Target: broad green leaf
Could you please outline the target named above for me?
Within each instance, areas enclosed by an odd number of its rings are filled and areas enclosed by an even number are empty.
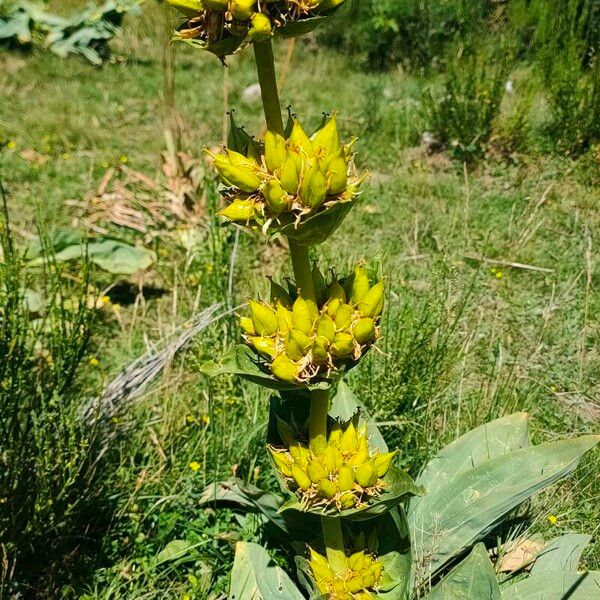
[[[262,364],[255,353],[246,345],[240,344],[224,354],[219,364],[213,361],[209,361],[203,364],[200,369],[202,373],[210,377],[214,377],[220,375],[232,374],[239,375],[257,384],[270,389],[277,390],[327,389],[330,384],[326,382],[321,382],[317,384],[309,386],[295,385],[284,382],[276,378],[268,371],[268,367]]]
[[[528,413],[517,413],[485,424],[465,434],[439,452],[427,465],[417,479],[418,483],[425,486],[429,495],[433,495],[452,480],[459,477],[465,472],[490,459],[524,447],[529,446],[528,429]]]
[[[469,556],[447,574],[431,591],[424,600],[501,600],[501,592],[491,563],[486,549],[483,544],[477,544]]]
[[[231,583],[228,600],[304,600],[303,596],[288,576],[281,568],[274,564],[267,552],[263,547],[257,544],[244,542],[237,542],[234,563],[231,575]]]
[[[416,484],[408,474],[393,465],[384,478],[385,486],[384,491],[377,497],[372,499],[363,506],[339,511],[335,509],[305,509],[295,494],[281,507],[280,512],[291,510],[295,511],[306,512],[326,518],[346,518],[359,521],[371,519],[382,515],[398,505],[409,497],[425,493],[424,489]]]
[[[279,228],[274,228],[269,231],[274,233],[283,235],[300,245],[307,246],[317,245],[324,242],[338,229],[349,212],[355,204],[356,199],[345,202],[336,202],[333,205],[303,221],[298,225],[291,223]]]
[[[591,540],[591,536],[580,534],[567,534],[550,541],[547,545],[539,554],[531,570],[532,576],[561,571],[577,571],[582,552]]]
[[[378,448],[383,453],[387,452],[388,450],[385,440],[364,406],[353,393],[348,385],[342,380],[340,380],[335,394],[332,400],[332,405],[329,413],[331,417],[339,419],[342,421],[349,421],[358,411],[366,422],[369,436],[370,445],[374,448]]]
[[[490,459],[448,481],[444,486],[412,505],[409,514],[409,524],[413,539],[415,556],[422,560],[427,571],[434,574],[445,564],[480,540],[496,526],[503,516],[539,491],[571,473],[575,468],[582,455],[598,443],[599,436],[585,436],[575,439],[548,443],[533,447],[522,448]]]
[[[48,241],[49,247],[53,254],[53,259],[59,262],[66,262],[87,256],[89,260],[108,272],[112,274],[131,275],[139,271],[149,268],[156,260],[154,252],[142,247],[132,245],[122,241],[110,238],[103,238],[87,241],[84,232],[67,228],[55,231]],[[44,263],[47,259],[44,255],[44,246],[40,240],[36,240],[30,246],[27,254],[30,266],[38,266]]]
[[[168,545],[155,556],[155,565],[159,565],[163,563],[170,562],[185,557],[194,546],[194,545],[184,540],[173,540],[167,544]]]
[[[513,585],[502,590],[502,600],[597,600],[600,596],[600,571],[594,571],[582,573],[554,571],[556,572],[545,572],[538,575],[531,575]]]

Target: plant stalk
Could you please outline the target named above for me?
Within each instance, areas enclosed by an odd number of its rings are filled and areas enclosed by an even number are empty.
[[[316,390],[311,393],[311,401],[309,423],[309,442],[312,449],[318,451],[326,446],[327,440],[327,422],[329,403],[329,390]]]
[[[253,44],[256,66],[259,80],[264,111],[268,130],[274,133],[284,136],[284,127],[279,99],[272,44],[271,40]]]
[[[313,279],[308,247],[299,245],[288,238],[289,247],[294,274],[296,285],[301,292],[302,297],[306,300],[311,300],[316,303],[316,296]]]
[[[327,558],[330,566],[335,573],[344,574],[348,570],[346,556],[344,549],[343,532],[340,518],[323,518],[321,519]]]

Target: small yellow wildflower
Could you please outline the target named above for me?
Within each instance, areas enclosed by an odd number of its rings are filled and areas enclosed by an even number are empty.
[[[210,423],[210,417],[208,414],[204,414],[201,418],[203,424],[205,425],[209,425]]]
[[[105,305],[109,305],[111,302],[110,297],[105,295],[101,298],[101,302]]]
[[[97,357],[91,357],[89,360],[89,364],[94,367],[98,366],[99,365],[99,361]]]
[[[119,159],[122,164],[124,164],[128,163],[128,159],[127,155],[121,155],[120,159]]]
[[[200,468],[200,463],[196,461],[193,461],[189,463],[188,466],[193,472],[197,472]]]
[[[504,275],[502,271],[498,271],[495,273],[495,277],[498,279],[502,279],[504,276]]]
[[[68,160],[71,156],[72,155],[68,152],[63,152],[61,156],[63,160]]]
[[[16,143],[14,140],[10,140],[7,145],[7,147],[9,150],[13,150],[15,149],[17,144]]]
[[[556,393],[558,388],[557,387],[557,386],[553,384],[553,385],[550,386],[550,390],[554,393]]]
[[[107,161],[103,161],[101,164],[101,167],[105,169],[108,169],[109,167],[109,163]]]
[[[556,516],[552,514],[548,516],[548,521],[549,521],[551,525],[556,525],[558,520]]]
[[[194,416],[192,415],[187,415],[186,418],[186,422],[189,424],[191,424],[195,422],[196,420]]]
[[[185,594],[182,596],[182,600],[191,600],[191,598],[189,594]]]

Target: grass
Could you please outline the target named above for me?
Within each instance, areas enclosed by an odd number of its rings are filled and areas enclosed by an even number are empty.
[[[518,152],[510,161],[493,154],[468,170],[441,154],[430,155],[418,144],[422,130],[421,89],[430,79],[397,71],[370,73],[357,69],[353,58],[298,42],[281,96],[305,119],[316,125],[323,110],[339,109],[343,133],[363,132],[357,145],[358,167],[371,171],[371,181],[357,209],[323,249],[325,267],[368,257],[386,274],[390,291],[381,346],[349,377],[351,385],[377,417],[389,442],[401,449],[401,463],[414,474],[438,448],[479,423],[518,410],[530,411],[535,441],[597,431],[600,363],[598,250],[594,232],[599,230],[598,156],[592,151],[577,159]],[[260,538],[260,524],[254,518],[242,519],[229,512],[200,511],[196,504],[205,484],[236,472],[243,479],[276,490],[262,447],[268,408],[265,393],[234,378],[208,381],[198,373],[202,360],[217,356],[237,339],[234,323],[221,323],[197,340],[170,365],[153,388],[110,427],[116,438],[102,461],[103,493],[62,570],[49,568],[32,584],[13,576],[10,593],[89,598],[216,598],[225,591],[234,540]],[[9,91],[0,98],[0,132],[10,143],[0,154],[2,176],[8,190],[14,229],[26,240],[39,222],[47,228],[69,224],[73,216],[66,200],[88,196],[110,166],[125,164],[153,178],[159,172],[169,108],[165,99],[162,65],[164,26],[159,8],[149,6],[140,19],[128,18],[124,35],[113,44],[116,60],[101,69],[41,53],[0,55],[0,87]],[[99,361],[88,378],[87,395],[91,395],[154,342],[160,342],[196,310],[226,297],[233,233],[213,227],[202,235],[202,244],[186,251],[168,235],[154,243],[160,258],[152,273],[134,282],[131,302],[105,306],[98,320],[88,353]],[[223,71],[213,58],[177,47],[176,102],[182,126],[182,146],[196,155],[222,138]],[[597,504],[599,453],[589,456],[572,479],[539,498],[532,528],[549,537],[568,531],[597,533],[600,511]],[[238,303],[267,288],[266,276],[282,272],[281,252],[256,237],[241,237],[234,274],[234,295]],[[228,75],[228,103],[251,132],[261,129],[260,104],[243,101],[243,90],[256,81],[248,52],[232,58]],[[180,560],[160,562],[158,553],[173,539],[186,540],[194,547]],[[599,542],[584,556],[588,568],[600,567]],[[112,281],[96,271],[94,282],[99,290]],[[147,291],[152,287],[167,291],[155,298]],[[147,290],[135,298],[140,283]]]

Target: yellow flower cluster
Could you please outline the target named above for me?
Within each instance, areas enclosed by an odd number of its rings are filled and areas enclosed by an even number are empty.
[[[273,375],[283,381],[291,383],[308,383],[319,378],[328,377],[345,365],[357,361],[376,340],[379,334],[378,322],[383,308],[384,298],[384,285],[382,281],[371,286],[366,269],[359,264],[350,278],[340,281],[334,279],[329,286],[325,286],[320,305],[300,295],[294,300],[283,291],[273,304],[255,301],[249,301],[251,316],[240,319],[246,342],[266,361]]]
[[[214,164],[223,182],[228,188],[225,194],[227,205],[219,214],[230,221],[249,223],[256,222],[268,227],[273,221],[283,223],[300,221],[338,202],[349,202],[358,192],[362,180],[354,177],[351,149],[352,143],[342,145],[339,138],[336,115],[334,115],[310,138],[296,117],[287,139],[276,133],[266,132],[263,145],[258,147],[258,151],[245,156],[228,148],[224,154],[213,155]],[[251,145],[251,150],[256,150],[256,145]]]
[[[258,0],[168,0],[169,4],[191,20],[185,31],[188,36],[205,37],[210,41],[210,36],[215,37],[215,29],[226,29],[227,33],[238,38],[248,37],[252,42],[261,42],[270,39],[274,31],[290,23],[304,18],[326,14],[338,8],[346,0],[266,0],[259,3]]]
[[[369,600],[375,596],[370,592],[376,590],[381,579],[383,570],[383,564],[372,556],[362,551],[354,553],[346,559],[347,569],[341,573],[333,570],[325,557],[311,549],[310,566],[317,585],[318,591],[330,600]]]
[[[304,506],[311,508],[328,508],[335,507],[339,510],[348,509],[362,505],[372,497],[379,495],[384,485],[382,479],[387,473],[392,463],[395,452],[381,454],[371,451],[368,444],[367,428],[364,424],[356,428],[351,421],[344,431],[339,423],[332,430],[327,441],[323,440],[321,447],[307,446],[293,440],[288,450],[270,447],[270,451],[277,469],[291,487],[295,489]]]

